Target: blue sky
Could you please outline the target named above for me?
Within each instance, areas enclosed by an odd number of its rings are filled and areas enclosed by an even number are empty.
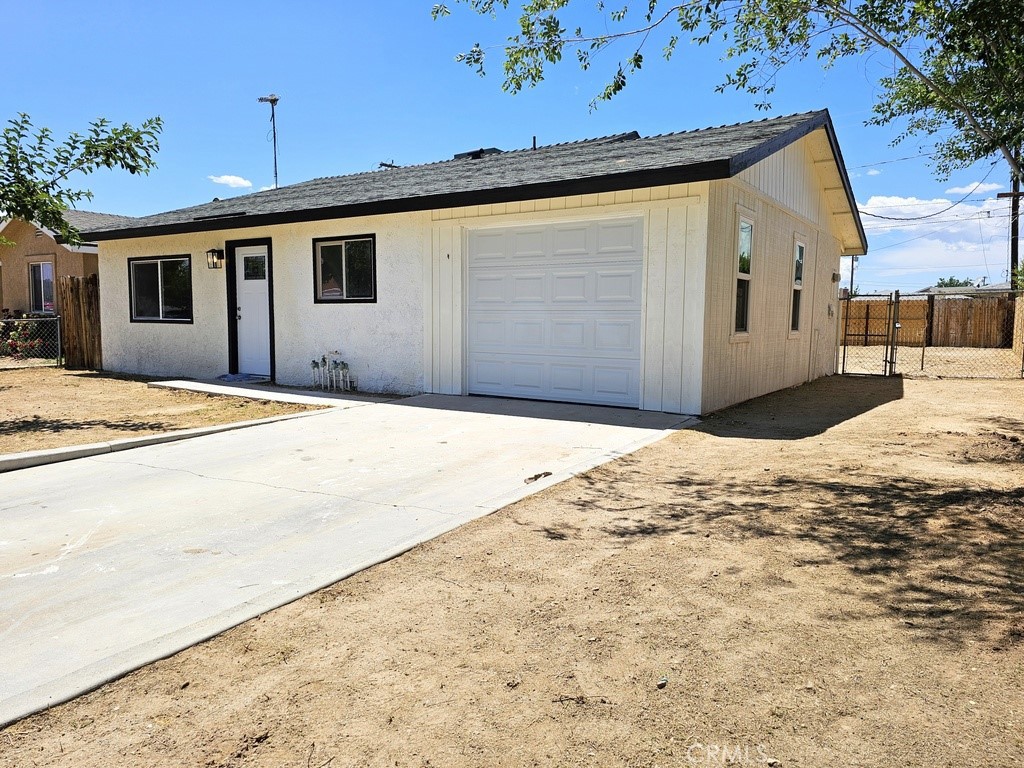
[[[442,159],[483,145],[509,149],[576,139],[634,130],[645,136],[828,107],[834,122],[861,209],[896,218],[935,213],[966,197],[963,203],[926,221],[896,222],[864,216],[871,252],[858,263],[855,282],[863,292],[918,289],[945,275],[1004,282],[1008,258],[1008,204],[993,197],[1008,188],[1006,164],[983,163],[938,182],[927,164],[927,139],[912,139],[890,147],[898,128],[867,127],[877,79],[888,63],[881,54],[847,62],[827,73],[810,61],[781,73],[770,113],[756,111],[754,96],[713,90],[728,69],[714,48],[681,49],[670,63],[658,57],[659,43],[649,46],[644,70],[621,95],[591,112],[587,106],[626,51],[607,51],[586,74],[569,58],[535,89],[513,96],[501,91],[500,44],[516,22],[512,13],[494,22],[453,4],[453,16],[436,22],[430,18],[431,0],[382,0],[378,2],[181,2],[161,4],[43,0],[8,6],[2,97],[7,119],[22,111],[60,135],[85,128],[94,117],[137,123],[156,114],[165,120],[157,169],[146,178],[106,172],[77,180],[96,195],[87,209],[133,215],[144,215],[258,190],[274,183],[268,107],[256,97],[277,93],[280,185],[317,177],[375,170],[381,161],[405,165]],[[489,77],[482,78],[453,58],[475,42],[494,48]]]

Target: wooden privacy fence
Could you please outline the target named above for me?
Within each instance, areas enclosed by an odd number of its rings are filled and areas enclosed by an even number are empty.
[[[1012,294],[989,295],[959,295],[953,296],[931,295],[899,298],[899,325],[897,344],[916,347],[949,347],[1012,348],[1014,341],[1015,305],[1019,303]],[[884,344],[884,335],[878,331],[886,325],[886,302],[873,299],[854,299],[847,302],[846,308],[849,314],[844,343],[855,346],[869,346]]]
[[[57,287],[62,317],[62,328],[65,362],[66,368],[98,370],[102,367],[98,276],[92,275],[84,278],[73,276],[60,276],[57,281]]]

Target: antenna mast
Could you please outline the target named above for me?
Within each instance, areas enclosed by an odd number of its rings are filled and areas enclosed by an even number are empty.
[[[274,178],[274,189],[278,188],[277,142],[276,123],[276,106],[279,101],[279,96],[272,94],[258,98],[258,103],[269,103],[271,108],[271,117],[273,140]]]

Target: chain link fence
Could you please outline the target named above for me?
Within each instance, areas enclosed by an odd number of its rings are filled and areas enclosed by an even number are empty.
[[[1024,378],[1024,291],[975,291],[959,289],[949,293],[860,297],[844,300],[841,327],[840,364],[842,372],[931,378]]]
[[[56,316],[44,317],[0,320],[0,369],[11,369],[40,366],[60,366],[62,362],[62,347],[60,318]]]

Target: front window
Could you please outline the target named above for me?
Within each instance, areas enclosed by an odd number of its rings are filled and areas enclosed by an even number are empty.
[[[130,308],[132,321],[157,322],[191,322],[193,318],[191,275],[191,258],[187,256],[173,256],[168,257],[129,259]]]
[[[376,302],[375,263],[375,238],[372,234],[351,237],[314,239],[314,272],[315,288],[314,301],[319,302]]]
[[[744,333],[749,331],[750,287],[753,245],[753,223],[745,219],[740,219],[737,237],[737,261],[735,307],[735,332]]]
[[[30,311],[36,313],[48,313],[54,311],[54,270],[52,262],[42,262],[29,264]]]
[[[802,278],[804,265],[805,251],[805,244],[797,242],[794,249],[794,269],[792,293],[791,308],[791,331],[795,332],[800,330],[800,317],[802,286]]]

